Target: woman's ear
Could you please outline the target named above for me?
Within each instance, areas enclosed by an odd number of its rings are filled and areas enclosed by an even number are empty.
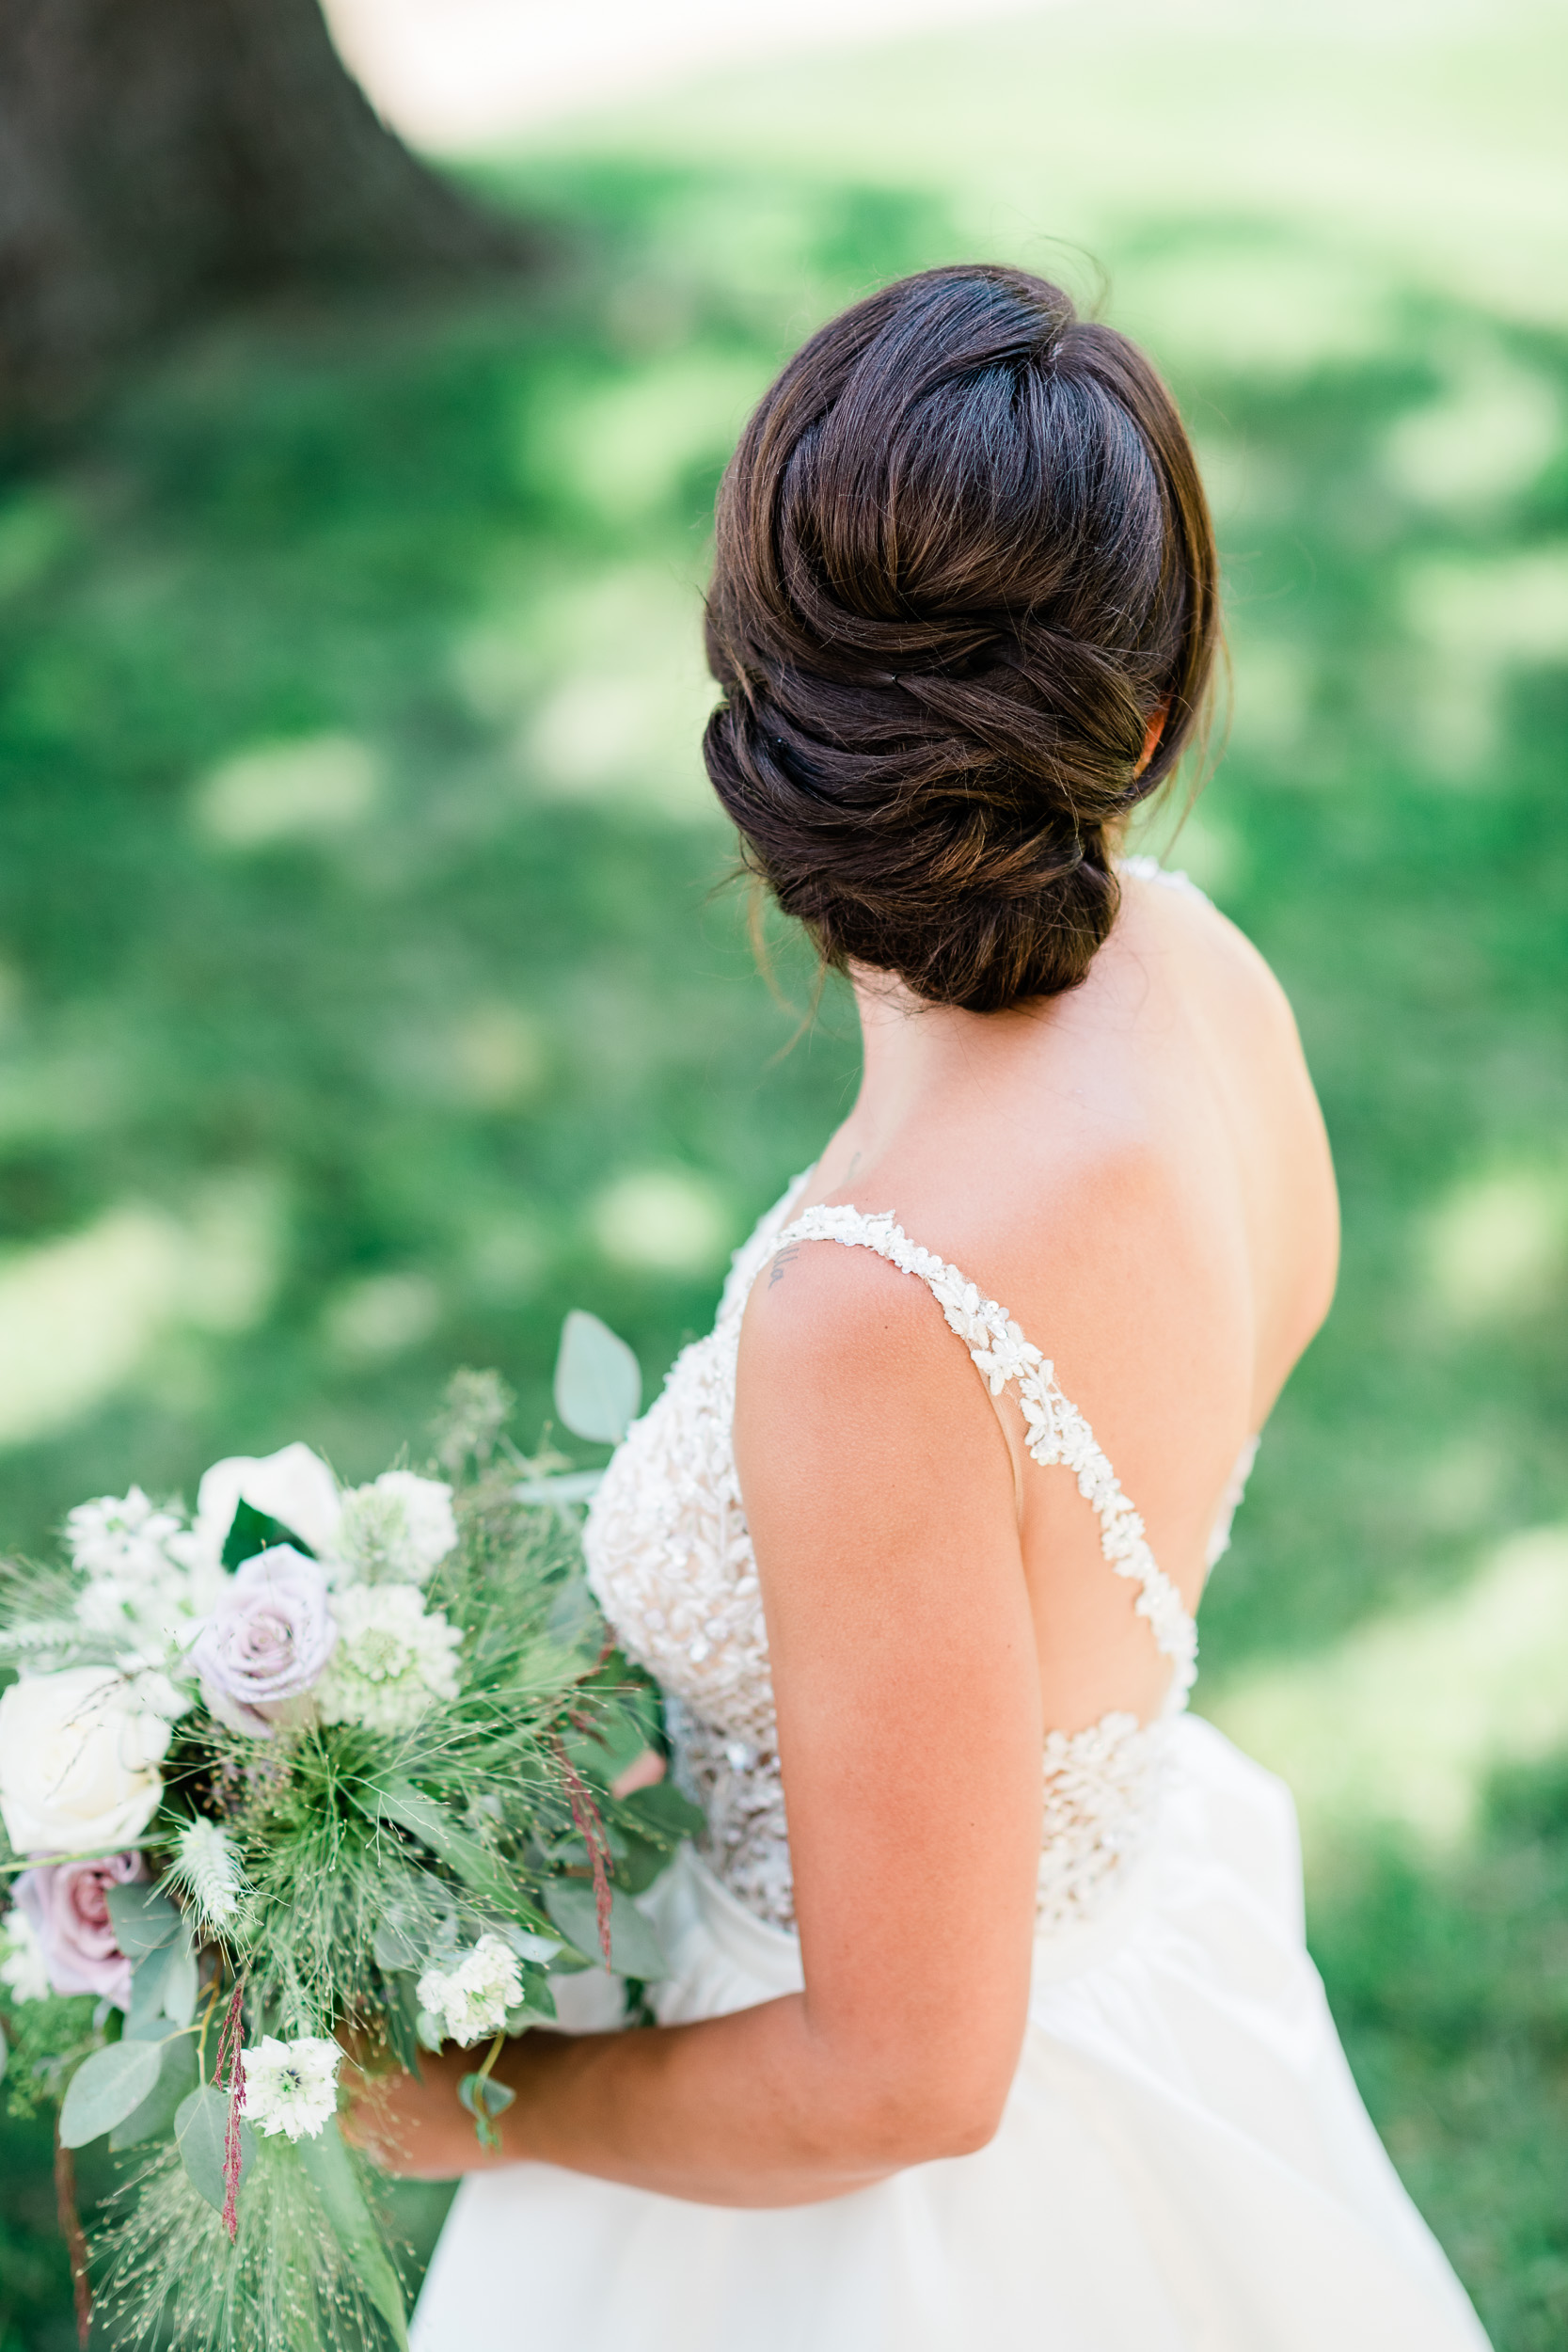
[[[1150,763],[1158,748],[1169,711],[1169,697],[1158,707],[1147,725],[1142,752],[1133,774],[1141,775]]]

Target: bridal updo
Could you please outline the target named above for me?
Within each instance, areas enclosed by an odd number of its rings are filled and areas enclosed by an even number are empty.
[[[925,999],[987,1012],[1081,983],[1117,911],[1115,848],[1127,813],[1168,778],[1199,721],[1219,635],[1217,556],[1198,470],[1174,403],[1149,361],[1119,333],[1080,318],[1059,288],[1017,270],[975,265],[934,269],[887,287],[820,329],[787,366],[752,416],[721,485],[706,635],[709,664],[724,693],[704,737],[708,776],[742,837],[745,858],[836,968],[851,961],[896,974]],[[1148,728],[1164,712],[1157,750],[1139,772]]]

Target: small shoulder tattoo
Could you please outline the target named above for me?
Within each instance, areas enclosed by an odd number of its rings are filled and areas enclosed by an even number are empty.
[[[771,1263],[768,1284],[769,1290],[783,1279],[788,1269],[799,1256],[800,1243],[790,1243],[777,1253]]]

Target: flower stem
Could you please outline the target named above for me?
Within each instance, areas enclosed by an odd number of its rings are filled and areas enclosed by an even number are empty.
[[[59,2225],[69,2254],[79,2344],[85,2352],[89,2341],[92,2301],[87,2246],[79,2211],[73,2153],[59,2137],[56,2128],[54,2172]]]
[[[495,2035],[484,2059],[475,2077],[476,2085],[483,2085],[489,2075],[499,2055],[507,2037],[504,2027]]]

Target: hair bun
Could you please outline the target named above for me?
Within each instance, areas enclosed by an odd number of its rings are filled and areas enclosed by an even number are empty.
[[[853,961],[898,973],[922,997],[986,1011],[1077,985],[1116,916],[1113,829],[1176,766],[1200,707],[1217,636],[1217,560],[1196,467],[1172,402],[1148,362],[1118,334],[1078,319],[1060,290],[1021,273],[980,267],[933,271],[889,287],[822,329],[790,363],[752,417],[721,490],[716,572],[708,603],[707,657],[725,694],[704,737],[707,771],[753,865],[834,966]],[[1156,757],[1139,771],[1150,718],[1166,712]]]

